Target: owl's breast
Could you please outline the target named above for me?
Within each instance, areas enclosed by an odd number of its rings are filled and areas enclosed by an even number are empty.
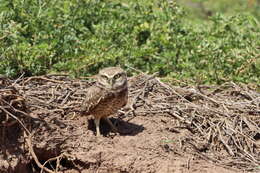
[[[127,89],[118,93],[106,92],[104,96],[100,101],[99,103],[90,113],[95,116],[106,117],[112,114],[114,114],[121,108],[127,104],[128,96],[128,91]]]

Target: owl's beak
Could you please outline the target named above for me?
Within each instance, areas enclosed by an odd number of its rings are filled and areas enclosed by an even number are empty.
[[[109,82],[111,89],[113,86],[113,78],[111,78],[110,80],[109,78]]]

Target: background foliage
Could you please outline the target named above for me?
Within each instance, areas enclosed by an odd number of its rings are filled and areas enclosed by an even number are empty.
[[[259,16],[254,9],[239,13],[226,14],[217,12],[217,6],[211,9],[206,9],[211,13],[197,13],[187,9],[187,5],[184,9],[171,1],[163,0],[126,1],[90,0],[0,0],[0,74],[16,77],[25,72],[27,76],[44,74],[54,72],[65,72],[77,76],[90,75],[96,73],[100,67],[119,65],[125,68],[132,67],[152,73],[158,71],[160,75],[170,79],[200,83],[221,83],[229,80],[244,82],[260,83],[260,31]],[[202,3],[198,0],[191,3]]]

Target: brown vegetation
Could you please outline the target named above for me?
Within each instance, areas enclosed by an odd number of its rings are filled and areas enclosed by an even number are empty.
[[[1,82],[0,93],[0,172],[58,172],[202,172],[212,172],[212,168],[222,172],[259,171],[260,159],[260,94],[248,86],[228,83],[218,86],[186,86],[182,87],[170,86],[162,82],[154,74],[150,76],[143,74],[129,79],[130,87],[129,104],[118,113],[118,117],[111,119],[119,130],[120,134],[113,133],[107,125],[102,126],[101,130],[104,137],[96,137],[92,118],[81,116],[79,110],[84,97],[85,90],[92,85],[92,82],[53,75],[18,79],[14,81]]]

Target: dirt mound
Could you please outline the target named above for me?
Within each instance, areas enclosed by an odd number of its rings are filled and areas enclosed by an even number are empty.
[[[99,138],[95,136],[94,124],[91,116],[81,116],[80,111],[81,104],[84,99],[84,93],[93,82],[77,79],[73,80],[65,76],[53,76],[49,75],[16,80],[13,85],[26,100],[28,109],[26,114],[30,121],[24,121],[22,117],[15,112],[11,112],[15,119],[21,120],[16,127],[25,133],[14,139],[25,140],[19,146],[25,145],[18,155],[23,156],[17,163],[16,167],[4,167],[10,172],[17,172],[20,162],[26,163],[24,168],[20,172],[53,172],[57,171],[70,173],[79,172],[201,172],[213,172],[212,167],[217,172],[259,171],[260,159],[260,93],[247,86],[240,86],[233,83],[227,83],[220,86],[176,87],[171,87],[164,83],[154,76],[142,75],[136,76],[129,79],[129,85],[130,95],[128,105],[115,116],[111,118],[119,130],[120,134],[113,133],[105,122],[101,122],[101,133],[105,135]],[[1,141],[1,146],[9,145],[12,141]],[[5,131],[3,124],[0,130]],[[1,156],[1,160],[9,160]],[[6,106],[0,104],[1,109]]]
[[[23,124],[29,124],[30,119],[31,119],[28,115],[25,100],[20,94],[16,88],[11,85],[11,81],[4,77],[0,75],[0,150],[0,172],[9,172],[16,171],[19,169],[26,170],[27,161],[28,155],[26,155],[26,150],[24,150],[24,142],[22,141],[23,133],[22,129],[17,122],[24,126],[24,130],[25,128],[29,132],[28,128]]]

